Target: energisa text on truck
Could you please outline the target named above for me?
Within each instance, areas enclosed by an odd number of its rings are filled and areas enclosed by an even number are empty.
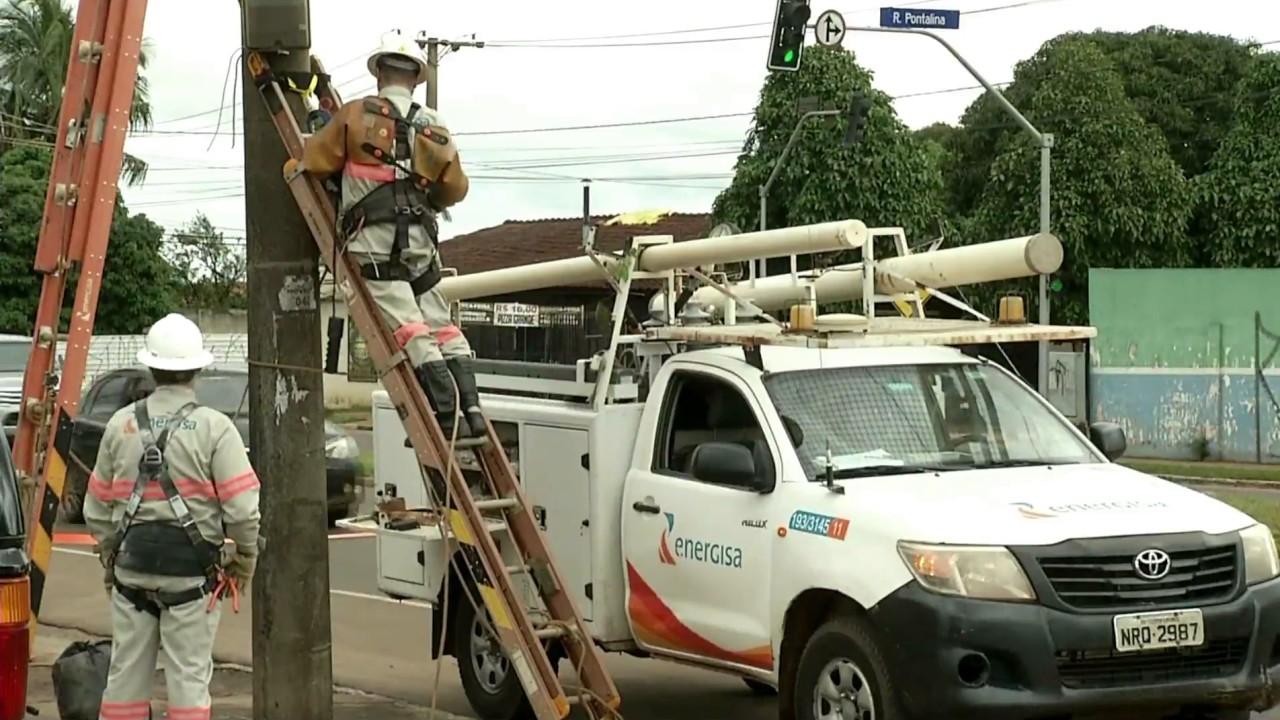
[[[1209,496],[1113,463],[1127,448],[1119,425],[1087,422],[1087,402],[1073,421],[1004,366],[1006,345],[1049,340],[1054,353],[1086,358],[1094,328],[1027,325],[1020,299],[1005,298],[994,321],[942,290],[1054,271],[1063,261],[1060,241],[1046,234],[921,253],[909,253],[902,230],[842,222],[674,243],[668,237],[636,238],[622,255],[599,254],[554,264],[450,278],[442,286],[454,301],[573,282],[607,269],[618,297],[609,349],[572,367],[481,360],[485,412],[499,433],[531,508],[597,645],[608,651],[679,662],[740,676],[759,695],[775,695],[783,720],[969,718],[1186,717],[1239,720],[1280,703],[1280,563],[1271,529]],[[488,630],[450,532],[443,531],[394,407],[378,392],[375,403],[375,473],[384,495],[377,514],[339,524],[376,534],[379,585],[384,594],[432,603],[433,648],[457,657],[467,699],[482,720],[514,720],[530,713],[521,684]],[[713,266],[752,258],[843,249],[861,251],[860,263],[730,284]],[[633,278],[663,281],[641,333],[622,334]],[[938,303],[969,319],[925,318],[920,290],[928,288]],[[815,315],[817,305],[861,300],[861,314]],[[540,611],[534,578],[522,577],[531,614]],[[897,252],[876,260],[877,239]]]

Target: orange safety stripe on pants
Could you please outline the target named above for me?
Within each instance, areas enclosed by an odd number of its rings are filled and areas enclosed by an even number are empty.
[[[442,344],[459,337],[462,336],[462,331],[456,325],[450,324],[438,330],[433,333],[437,341]]]
[[[401,349],[405,348],[410,341],[415,337],[422,334],[431,334],[430,326],[424,322],[410,322],[402,325],[394,331],[394,336],[397,343]]]

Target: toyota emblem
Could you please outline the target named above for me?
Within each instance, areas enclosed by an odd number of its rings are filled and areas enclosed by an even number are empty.
[[[1168,575],[1171,569],[1171,559],[1167,552],[1157,549],[1146,549],[1137,554],[1133,561],[1133,566],[1138,577],[1152,581],[1159,580]]]

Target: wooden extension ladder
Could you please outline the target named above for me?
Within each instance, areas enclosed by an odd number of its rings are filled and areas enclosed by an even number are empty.
[[[63,499],[68,467],[81,474],[80,484],[87,484],[88,471],[70,455],[72,424],[79,404],[97,307],[134,94],[147,0],[81,0],[78,7],[34,267],[43,278],[30,355],[26,369],[13,454],[14,464],[25,483],[34,483],[34,499],[27,518],[27,547],[32,563],[30,628],[33,641],[52,555],[54,524]],[[79,270],[60,378],[56,355],[69,272]]]
[[[284,177],[320,249],[320,255],[346,299],[357,331],[368,343],[370,355],[401,418],[432,495],[458,545],[462,561],[484,605],[501,644],[523,686],[537,720],[559,720],[568,715],[572,704],[580,704],[594,717],[614,717],[621,698],[588,629],[567,591],[566,584],[491,425],[486,422],[488,443],[470,447],[489,486],[488,498],[475,498],[457,462],[447,462],[453,449],[437,422],[406,355],[394,341],[366,289],[356,260],[342,251],[343,241],[336,228],[336,210],[322,183],[312,174],[296,171]],[[253,52],[246,56],[249,68],[291,158],[302,159],[304,138],[281,85],[312,88],[323,110],[335,111],[340,101],[317,59],[312,61],[313,83],[275,75],[265,54]],[[528,573],[543,600],[550,620],[534,624],[515,588],[512,574]],[[570,696],[562,686],[543,642],[559,640],[582,682]],[[507,568],[485,517],[499,512],[524,562]]]

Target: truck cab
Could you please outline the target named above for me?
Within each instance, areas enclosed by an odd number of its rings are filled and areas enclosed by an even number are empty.
[[[30,581],[31,563],[26,551],[25,523],[19,488],[10,455],[8,441],[0,436],[0,720],[23,720],[26,716],[26,700],[30,643]]]
[[[998,365],[948,347],[803,348],[727,346],[679,353],[666,359],[644,388],[644,401],[607,404],[597,410],[574,400],[486,395],[483,400],[596,643],[607,650],[678,661],[740,676],[758,693],[781,689],[780,701],[800,718],[844,717],[1015,717],[1125,709],[1163,713],[1207,705],[1220,718],[1239,718],[1277,703],[1272,687],[1280,670],[1280,568],[1270,530],[1217,499],[1110,462],[1126,450],[1121,428],[1097,423],[1087,437],[1026,384]],[[520,717],[522,694],[503,658],[487,642],[459,572],[445,582],[450,540],[437,526],[391,531],[371,518],[348,526],[378,533],[380,587],[391,596],[427,600],[450,613],[433,612],[433,628],[448,654],[457,655],[467,697],[484,720]],[[384,397],[375,400],[375,474],[412,497],[400,421]],[[510,385],[512,373],[500,367],[480,376],[489,386]]]

